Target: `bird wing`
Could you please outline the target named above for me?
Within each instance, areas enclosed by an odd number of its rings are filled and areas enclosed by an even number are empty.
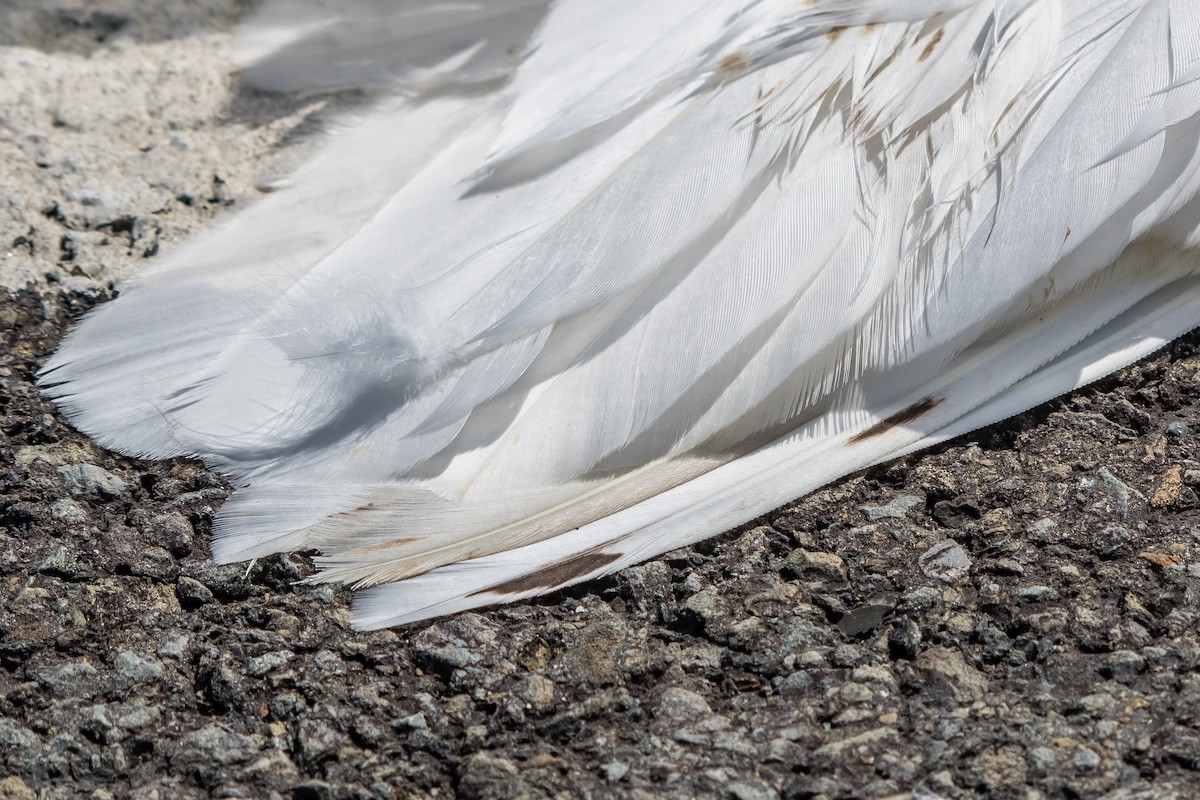
[[[413,99],[387,106],[337,135],[288,188],[171,258],[82,323],[47,367],[43,382],[81,428],[109,446],[141,455],[195,454],[247,484],[219,516],[213,555],[225,562],[303,547],[322,550],[320,578],[366,586],[358,623],[377,627],[530,596],[631,564],[736,525],[846,473],[1021,410],[1116,368],[1193,325],[1195,282],[1199,12],[1181,0],[1046,0],[817,3],[664,2],[561,3],[551,8],[506,84],[481,87],[463,57],[442,58],[444,78],[396,78]],[[511,3],[482,4],[461,31],[481,31]]]

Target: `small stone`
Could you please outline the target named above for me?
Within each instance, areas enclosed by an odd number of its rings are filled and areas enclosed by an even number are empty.
[[[1165,428],[1165,433],[1168,438],[1175,440],[1181,440],[1187,437],[1190,432],[1189,426],[1185,423],[1181,422],[1173,422]]]
[[[813,686],[815,681],[811,672],[807,670],[799,670],[789,675],[781,680],[776,688],[781,694],[803,694],[808,692]]]
[[[1053,538],[1058,529],[1058,524],[1054,519],[1044,518],[1030,524],[1027,529],[1030,534],[1034,537],[1046,540]]]
[[[1094,769],[1101,764],[1100,756],[1094,751],[1087,747],[1080,747],[1076,751],[1072,760],[1073,764],[1079,768],[1089,770]]]
[[[70,499],[63,498],[55,501],[50,505],[49,510],[51,517],[70,526],[81,526],[88,522],[88,514],[80,504]]]
[[[936,588],[929,586],[923,586],[913,590],[903,595],[902,600],[905,605],[911,608],[920,609],[926,608],[940,604],[942,600],[942,595]]]
[[[396,722],[396,726],[400,728],[412,730],[425,730],[428,726],[424,713],[417,712],[400,719]]]
[[[341,657],[329,649],[321,649],[313,657],[312,661],[315,666],[324,673],[328,675],[341,675],[346,673],[345,664]]]
[[[935,647],[922,652],[917,660],[918,666],[936,679],[942,680],[958,703],[969,703],[984,698],[987,690],[987,681],[982,672],[967,664],[960,652],[944,647]]]
[[[1046,611],[1030,615],[1027,620],[1031,629],[1042,635],[1056,633],[1066,629],[1071,622],[1069,615],[1063,608],[1051,608]]]
[[[478,752],[467,759],[461,772],[458,790],[459,796],[467,800],[503,800],[521,795],[524,787],[519,777],[519,772],[515,764],[510,760],[484,752]]]
[[[1145,497],[1115,476],[1108,468],[1102,466],[1097,470],[1095,478],[1082,478],[1080,487],[1089,492],[1106,495],[1110,500],[1112,510],[1122,516],[1127,516],[1135,499],[1144,502]]]
[[[182,576],[176,582],[176,595],[182,607],[188,610],[193,610],[199,607],[214,602],[214,596],[211,590],[206,586],[193,578]]]
[[[1036,602],[1053,598],[1056,593],[1050,587],[1043,585],[1035,585],[1020,588],[1017,593],[1020,599],[1027,602]]]
[[[854,682],[849,682],[840,687],[837,692],[839,699],[846,703],[854,705],[869,703],[874,699],[874,693],[870,688],[863,684]]]
[[[244,735],[235,733],[219,723],[213,723],[202,728],[188,732],[180,738],[175,756],[171,762],[173,767],[189,765],[199,766],[208,769],[218,766],[247,762],[260,749],[261,737]]]
[[[660,697],[656,706],[656,716],[664,720],[691,721],[711,716],[712,711],[706,700],[699,694],[680,687],[670,687],[664,691]]]
[[[1006,576],[1012,576],[1019,577],[1025,575],[1025,569],[1020,563],[1013,559],[1009,558],[1000,558],[986,563],[986,571],[991,574]]]
[[[865,749],[896,738],[898,734],[895,728],[885,727],[873,729],[860,734],[836,741],[827,743],[819,747],[814,751],[814,755],[821,758],[838,759],[861,748]]]
[[[127,681],[140,683],[160,680],[164,671],[161,665],[156,659],[146,658],[131,651],[120,651],[113,662],[117,677]]]
[[[971,521],[979,519],[983,514],[975,498],[965,496],[961,496],[951,500],[942,500],[934,504],[931,514],[938,523],[947,528],[959,528]]]
[[[244,565],[219,565],[211,561],[201,560],[187,564],[188,577],[198,581],[206,587],[214,598],[224,602],[243,600],[251,596],[254,590],[247,577]]]
[[[620,781],[629,773],[629,768],[626,764],[619,762],[610,762],[601,768],[603,774],[606,780],[611,783],[615,783]]]
[[[156,650],[157,653],[160,657],[180,660],[186,655],[188,646],[190,640],[188,636],[178,631],[167,631],[160,640]]]
[[[492,625],[477,614],[465,614],[433,625],[420,632],[412,641],[413,657],[418,664],[433,671],[443,673],[476,665],[481,661],[484,645],[495,641],[497,635]]]
[[[64,697],[90,697],[100,692],[99,672],[85,661],[72,661],[32,672],[33,676],[44,686],[55,694]]]
[[[300,755],[308,764],[315,765],[336,755],[339,748],[346,744],[346,737],[324,722],[316,719],[302,719],[297,728],[297,740]]]
[[[870,521],[892,518],[900,519],[905,517],[908,510],[924,503],[924,499],[915,495],[902,495],[895,498],[885,505],[879,506],[860,506],[860,510],[865,514]]]
[[[726,788],[729,796],[736,800],[778,800],[780,796],[776,790],[760,782],[739,781],[728,784]]]
[[[378,747],[386,743],[392,737],[389,729],[372,718],[365,715],[361,715],[353,721],[352,729],[355,739],[359,742],[369,747]]]
[[[97,495],[107,498],[118,497],[128,489],[128,483],[118,476],[96,465],[84,463],[67,465],[57,468],[62,477],[69,493],[76,496],[83,495]]]
[[[946,540],[933,546],[920,556],[919,561],[920,568],[925,575],[948,584],[960,583],[966,579],[973,564],[972,560],[965,550],[954,540]]]
[[[1109,655],[1107,662],[1101,673],[1120,683],[1127,684],[1133,681],[1147,669],[1146,659],[1139,653],[1129,650],[1119,650]]]
[[[1033,748],[1030,752],[1030,759],[1034,767],[1045,772],[1051,770],[1056,766],[1057,760],[1057,754],[1054,749],[1043,746]]]
[[[519,691],[520,695],[531,708],[541,713],[548,711],[554,706],[556,694],[556,684],[551,680],[541,675],[531,675],[525,679]]]
[[[247,673],[252,676],[259,677],[286,665],[295,657],[291,651],[275,651],[250,659],[247,664]]]
[[[843,559],[833,553],[809,551],[801,549],[794,552],[789,556],[784,565],[785,574],[789,573],[797,577],[819,577],[824,579],[841,581],[846,579],[846,567]]]
[[[838,628],[847,636],[853,638],[867,635],[881,624],[887,616],[893,610],[893,606],[888,604],[867,604],[851,611],[844,615],[837,623]]]
[[[190,554],[193,544],[194,536],[194,530],[191,524],[183,514],[174,511],[153,517],[146,524],[145,530],[155,543],[178,556]]]
[[[0,718],[0,750],[7,752],[14,752],[22,750],[29,750],[38,746],[40,741],[36,734],[13,720]]]

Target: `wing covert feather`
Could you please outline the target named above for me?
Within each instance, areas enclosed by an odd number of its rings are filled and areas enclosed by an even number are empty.
[[[530,596],[628,565],[736,525],[839,476],[1014,413],[1115,369],[1195,324],[1200,206],[1200,11],[1182,0],[832,0],[810,5],[781,0],[585,4],[515,0],[461,6],[357,0],[336,12],[300,1],[265,11],[253,30],[264,83],[292,58],[309,65],[287,89],[367,84],[380,74],[411,99],[391,101],[339,132],[289,187],[167,261],[81,325],[46,369],[44,383],[84,430],[116,449],[146,455],[196,454],[248,484],[222,512],[213,553],[224,562],[290,549],[321,549],[319,579],[373,586],[360,602],[359,625],[378,627]],[[376,52],[380,36],[397,47],[367,72],[318,66]],[[501,58],[495,42],[528,37],[523,60]],[[135,386],[132,407],[107,382]]]

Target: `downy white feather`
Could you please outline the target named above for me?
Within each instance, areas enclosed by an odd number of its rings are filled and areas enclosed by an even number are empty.
[[[403,94],[334,136],[289,185],[214,233],[173,254],[78,326],[43,372],[43,384],[79,426],[108,447],[143,456],[197,455],[244,484],[219,517],[213,555],[224,562],[295,549],[320,549],[318,578],[374,587],[360,596],[357,624],[375,628],[536,595],[626,566],[732,527],[845,474],[1009,416],[1134,361],[1200,321],[1200,11],[1186,0],[874,0],[555,3],[526,0],[492,0],[471,5],[357,0],[329,12],[323,3],[278,0],[254,18],[247,37],[247,77],[290,91],[386,84]],[[518,66],[510,42],[529,40]]]

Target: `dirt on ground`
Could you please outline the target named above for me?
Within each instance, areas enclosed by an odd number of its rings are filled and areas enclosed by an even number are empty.
[[[140,265],[251,201],[265,176],[295,157],[332,100],[266,97],[241,87],[228,68],[229,29],[249,3],[8,1],[0,11],[0,509],[0,798],[661,798],[805,799],[833,798],[1189,798],[1200,795],[1200,341],[1196,334],[1104,382],[938,449],[850,477],[729,534],[542,600],[370,634],[351,630],[347,591],[300,583],[314,571],[308,554],[278,556],[249,565],[215,566],[208,557],[210,524],[232,487],[196,462],[140,462],[106,452],[72,429],[33,385],[36,371],[72,323]]]

